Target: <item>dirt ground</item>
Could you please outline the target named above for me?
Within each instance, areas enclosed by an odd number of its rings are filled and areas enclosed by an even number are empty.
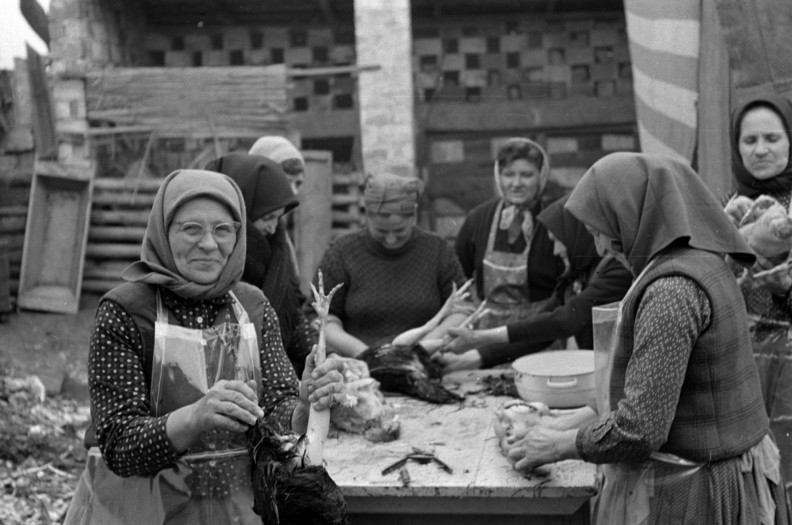
[[[90,334],[100,296],[96,295],[82,295],[79,312],[75,315],[25,311],[16,311],[5,314],[0,319],[0,360],[17,376],[35,375],[40,378],[50,396],[61,394],[81,400],[87,400],[87,363]]]

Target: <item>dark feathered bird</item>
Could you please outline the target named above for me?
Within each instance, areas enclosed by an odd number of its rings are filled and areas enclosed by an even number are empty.
[[[441,365],[431,360],[427,351],[418,344],[408,345],[394,345],[390,343],[384,343],[369,348],[357,357],[367,363],[371,377],[379,381],[383,390],[402,393],[435,403],[446,404],[461,401],[462,397],[444,388],[441,383],[442,376]]]
[[[263,525],[347,525],[344,496],[324,467],[305,464],[305,437],[286,430],[276,422],[260,418],[247,434],[249,451],[252,461],[252,482],[254,494],[254,510],[262,519]]]

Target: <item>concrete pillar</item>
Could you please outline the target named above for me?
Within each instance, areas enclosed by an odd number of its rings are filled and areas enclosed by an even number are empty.
[[[410,0],[354,0],[357,64],[362,65],[379,65],[381,70],[361,73],[358,80],[361,130],[361,149],[365,173],[374,173],[388,171],[399,175],[416,176],[414,105],[412,70]]]

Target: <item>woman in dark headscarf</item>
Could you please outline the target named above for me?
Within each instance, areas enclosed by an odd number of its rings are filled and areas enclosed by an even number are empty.
[[[750,320],[755,359],[758,367],[771,427],[781,449],[786,478],[792,477],[792,434],[789,421],[792,417],[792,373],[788,367],[792,361],[792,345],[788,336],[792,322],[792,280],[789,268],[791,254],[787,252],[775,257],[760,257],[752,272],[762,272],[763,277],[743,279],[741,286]],[[731,141],[732,169],[738,194],[726,206],[727,213],[739,224],[754,199],[763,196],[773,197],[788,213],[792,196],[792,163],[790,159],[790,145],[792,118],[792,102],[782,97],[769,96],[750,100],[736,108],[732,116]]]
[[[344,283],[333,298],[330,309],[331,319],[327,327],[327,343],[341,356],[356,357],[373,344],[423,325],[432,319],[452,293],[455,287],[464,283],[461,267],[447,241],[435,234],[424,231],[416,226],[418,201],[422,188],[421,180],[390,174],[379,174],[365,179],[364,198],[367,223],[365,228],[340,237],[328,248],[319,265],[326,289]],[[466,316],[455,314],[447,319],[447,324],[460,323]],[[432,340],[438,332],[433,331],[424,336]]]
[[[239,185],[245,201],[247,213],[247,250],[242,280],[261,289],[275,310],[278,317],[283,345],[298,374],[302,373],[305,359],[316,340],[315,332],[311,328],[302,310],[306,298],[301,292],[292,259],[282,218],[298,206],[298,201],[282,169],[277,163],[262,156],[239,153],[231,153],[210,162],[205,169],[227,175]]]
[[[633,276],[622,264],[612,257],[603,258],[598,254],[592,237],[583,224],[564,208],[568,197],[564,197],[551,204],[536,217],[547,229],[548,234],[555,245],[554,254],[564,261],[566,270],[560,277],[555,292],[556,301],[546,310],[524,320],[493,328],[477,330],[462,328],[450,328],[449,334],[457,337],[444,349],[460,355],[456,356],[446,353],[438,357],[448,370],[472,368],[486,368],[512,361],[521,356],[547,348],[555,340],[575,337],[578,348],[589,349],[593,348],[592,308],[621,300],[629,287]]]
[[[518,469],[530,469],[546,463],[574,457],[601,464],[605,475],[597,507],[598,523],[731,523],[788,523],[788,511],[778,450],[771,437],[751,348],[744,302],[725,256],[747,266],[756,259],[709,190],[687,165],[665,157],[618,152],[601,159],[586,173],[572,193],[565,207],[591,230],[600,253],[611,252],[626,262],[637,277],[622,303],[612,351],[609,384],[596,386],[608,388],[609,395],[597,418],[589,408],[590,421],[570,428],[554,424],[552,415],[511,444],[508,455]]]
[[[306,429],[310,402],[320,411],[329,406],[344,388],[339,363],[331,359],[314,368],[310,359],[300,383],[283,351],[275,312],[257,288],[241,282],[246,248],[245,204],[238,186],[225,175],[201,170],[178,170],[164,180],[155,198],[143,242],[140,259],[123,273],[126,283],[110,291],[100,302],[90,343],[89,382],[94,431],[85,435],[90,457],[65,523],[100,524],[167,524],[262,523],[254,513],[246,432],[263,415],[302,434]]]

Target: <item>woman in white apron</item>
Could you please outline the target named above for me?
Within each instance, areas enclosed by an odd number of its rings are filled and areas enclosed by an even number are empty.
[[[700,178],[686,164],[664,157],[620,152],[601,159],[585,174],[569,198],[566,208],[589,227],[601,253],[616,253],[638,276],[622,303],[612,351],[609,384],[608,406],[600,407],[600,415],[566,427],[551,419],[533,428],[509,446],[508,455],[517,469],[528,470],[550,462],[577,457],[603,466],[604,480],[595,507],[596,524],[691,524],[710,523],[753,524],[790,523],[778,451],[771,434],[752,353],[745,306],[725,255],[742,265],[750,265],[756,259]]]
[[[262,520],[252,512],[253,499],[245,432],[259,417],[270,417],[300,433],[306,430],[309,401],[319,409],[327,408],[343,385],[338,363],[329,360],[315,369],[310,356],[300,385],[283,350],[275,312],[257,288],[240,282],[245,259],[245,207],[239,188],[225,175],[201,170],[179,170],[166,177],[154,201],[139,261],[122,274],[127,282],[108,293],[100,303],[91,339],[89,373],[93,427],[86,437],[90,455],[65,521],[69,524],[209,524],[224,523],[259,524]]]
[[[518,322],[486,329],[450,328],[449,333],[455,337],[445,349],[449,352],[473,354],[470,365],[463,368],[488,368],[508,362],[526,354],[546,349],[552,340],[564,340],[573,336],[579,349],[593,349],[592,307],[599,306],[621,300],[632,282],[632,273],[612,257],[604,258],[597,253],[592,236],[586,230],[583,224],[563,208],[568,198],[564,197],[550,204],[538,215],[538,221],[544,225],[556,246],[555,254],[562,259],[566,268],[557,285],[555,295],[558,305]],[[444,362],[454,363],[447,354],[437,359]],[[522,345],[501,345],[497,343],[519,343]]]
[[[482,327],[498,326],[527,317],[546,305],[546,301],[551,300],[557,279],[564,271],[563,261],[553,254],[553,244],[548,237],[544,226],[534,220],[546,203],[543,199],[549,173],[549,157],[537,143],[523,138],[512,138],[504,142],[498,149],[494,166],[495,185],[499,196],[480,205],[470,212],[460,229],[455,242],[455,249],[466,276],[475,278],[475,296],[480,301],[486,299],[490,314],[479,323]]]

